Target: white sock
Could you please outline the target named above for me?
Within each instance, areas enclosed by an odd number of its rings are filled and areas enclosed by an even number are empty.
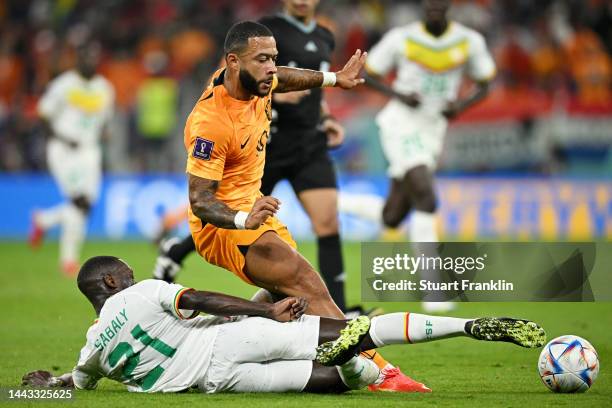
[[[472,319],[465,319],[449,317],[434,316],[412,313],[392,313],[374,317],[372,320],[369,333],[374,343],[379,347],[392,344],[399,344],[425,342],[435,340],[451,337],[462,336],[469,336],[465,331],[465,324]]]
[[[411,215],[408,229],[409,233],[409,237],[412,242],[438,242],[438,237],[436,223],[436,213],[432,213],[421,211],[415,211]]]
[[[80,209],[70,203],[65,210],[62,225],[62,230],[60,238],[60,262],[78,262],[81,246],[85,237],[86,219],[85,215]]]
[[[412,245],[414,256],[437,257],[438,253],[434,245],[429,243],[438,241],[436,214],[420,211],[414,211],[409,222],[409,235]],[[433,282],[440,282],[444,281],[440,271],[434,267],[428,268],[421,268],[419,272],[421,279],[427,280]],[[423,301],[434,302],[447,300],[442,293],[433,292],[431,293],[423,293]]]
[[[354,390],[363,388],[378,381],[381,375],[378,366],[371,360],[360,356],[356,356],[341,366],[336,367],[343,382],[348,388]]]
[[[40,211],[35,214],[35,221],[43,230],[47,230],[61,223],[63,220],[66,209],[69,205],[69,204],[62,203],[62,204]]]
[[[341,212],[381,224],[382,222],[382,213],[385,201],[382,197],[374,194],[357,194],[340,192],[338,199],[338,210]]]

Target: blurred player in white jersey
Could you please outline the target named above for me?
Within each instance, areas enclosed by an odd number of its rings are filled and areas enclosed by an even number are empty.
[[[78,272],[80,249],[85,236],[88,213],[98,197],[102,162],[100,139],[112,115],[114,100],[114,91],[110,82],[96,72],[100,56],[99,46],[93,43],[88,43],[77,48],[77,65],[75,69],[67,71],[50,82],[46,91],[39,101],[38,111],[50,137],[47,147],[47,159],[49,170],[56,181],[66,201],[54,207],[35,213],[29,241],[33,248],[39,246],[47,230],[57,225],[61,225],[60,248],[61,270],[70,277]]]
[[[393,313],[376,317],[371,321],[366,315],[350,321],[303,315],[308,306],[305,299],[289,297],[275,303],[255,302],[218,293],[194,290],[157,280],[147,280],[135,283],[132,269],[120,259],[108,256],[90,258],[82,267],[77,278],[78,287],[91,303],[98,317],[87,333],[87,341],[72,372],[55,378],[47,371],[34,371],[23,377],[24,384],[37,386],[74,387],[81,389],[95,389],[99,380],[104,377],[123,383],[132,392],[179,392],[195,387],[206,393],[231,392],[342,392],[381,382],[384,376],[374,362],[357,354],[361,351],[392,344],[403,344],[437,340],[460,336],[483,340],[511,342],[524,347],[538,347],[545,343],[545,331],[533,322],[508,318],[465,319],[404,313]],[[196,316],[200,311],[216,315],[233,317]]]
[[[477,32],[447,18],[450,0],[423,0],[423,20],[390,30],[370,51],[366,63],[366,83],[392,98],[377,117],[382,148],[389,164],[387,175],[391,178],[390,192],[385,202],[377,196],[341,194],[340,203],[341,211],[384,223],[387,228],[397,228],[412,209],[408,232],[418,254],[430,252],[429,248],[418,243],[437,242],[436,213],[437,203],[433,182],[433,174],[447,128],[448,121],[485,97],[496,71],[494,62],[486,47],[484,37]],[[475,84],[470,93],[463,98],[457,99],[464,72]],[[429,311],[443,311],[451,308],[453,304],[425,302],[424,307]],[[393,70],[398,75],[390,88],[382,82],[383,77]],[[437,271],[420,271],[429,279],[438,280]]]

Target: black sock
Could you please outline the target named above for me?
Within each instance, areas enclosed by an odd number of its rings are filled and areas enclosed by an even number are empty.
[[[342,256],[340,238],[338,234],[318,238],[318,262],[320,271],[323,278],[333,299],[339,308],[344,312],[346,309],[344,286],[345,285],[343,260]]]
[[[191,252],[195,251],[195,243],[191,235],[189,235],[176,244],[171,247],[168,252],[168,257],[181,266],[184,260]]]

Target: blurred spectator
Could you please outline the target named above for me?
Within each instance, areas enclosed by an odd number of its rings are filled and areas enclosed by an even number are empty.
[[[533,73],[531,63],[531,58],[519,38],[521,33],[519,27],[508,27],[504,34],[506,41],[498,53],[497,63],[499,72],[507,85],[514,88],[523,88],[531,85]]]
[[[217,64],[222,52],[223,39],[228,27],[238,19],[256,19],[279,9],[280,0],[244,0],[239,4],[222,0],[65,0],[0,0],[0,169],[13,171],[36,170],[44,163],[44,152],[40,148],[38,126],[30,112],[49,81],[74,64],[74,46],[87,37],[97,38],[104,46],[102,71],[116,87],[118,112],[112,125],[112,143],[108,144],[107,169],[115,171],[153,169],[178,171],[183,165],[182,122],[204,86],[204,79]],[[499,59],[500,77],[494,95],[521,95],[519,99],[540,99],[540,89],[557,104],[594,106],[612,109],[611,81],[612,23],[612,3],[608,0],[453,0],[451,18],[483,32]],[[406,24],[419,18],[420,0],[321,0],[319,20],[334,31],[337,41],[334,61],[341,61],[356,48],[368,49],[390,27]],[[338,115],[355,115],[355,99],[336,96],[332,90],[330,101]],[[144,69],[146,56],[164,54],[169,58],[163,72],[152,75]],[[363,89],[359,89],[360,105],[372,108],[381,101]],[[152,158],[160,155],[171,156],[168,160],[144,159],[145,149]],[[157,109],[168,121],[153,120]],[[140,98],[143,93],[155,97],[155,101]],[[140,145],[139,141],[147,142],[147,150]],[[512,111],[514,107],[505,103],[505,109]],[[488,104],[498,103],[492,98]]]
[[[490,28],[492,22],[492,18],[490,10],[492,1],[490,0],[481,0],[477,1],[467,0],[453,0],[453,10],[450,17],[463,23],[481,32],[487,32]]]
[[[576,85],[579,102],[585,105],[605,105],[609,104],[612,96],[610,92],[612,70],[609,56],[601,41],[592,30],[584,26],[578,25],[574,34],[564,45],[566,50],[569,68]]]
[[[15,38],[10,33],[0,36],[0,104],[9,105],[14,99],[20,89],[24,74],[24,63],[21,57],[15,53]],[[12,29],[7,26],[9,32]]]
[[[172,71],[176,74],[183,76],[192,70],[193,68],[200,60],[212,57],[215,52],[215,45],[212,39],[207,33],[195,28],[189,28],[174,35],[170,41],[170,58],[172,62]]]
[[[551,35],[546,24],[545,20],[540,20],[537,24],[535,31],[535,45],[531,55],[531,65],[536,85],[541,89],[546,91],[551,94],[562,85],[563,75],[563,53]]]
[[[146,171],[169,171],[171,161],[166,153],[167,142],[175,130],[178,114],[178,84],[175,79],[167,75],[168,58],[166,54],[159,52],[151,52],[145,58],[145,67],[151,76],[143,80],[138,90],[136,112],[136,120],[137,130],[140,137],[137,150],[141,158],[142,165],[141,170]]]
[[[101,72],[113,85],[116,91],[116,101],[117,109],[124,111],[128,110],[134,105],[137,92],[146,75],[144,68],[140,62],[125,50],[120,50],[101,67]]]

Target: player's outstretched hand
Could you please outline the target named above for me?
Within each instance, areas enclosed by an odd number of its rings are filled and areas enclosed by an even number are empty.
[[[342,69],[336,73],[336,82],[335,86],[345,89],[350,89],[366,81],[358,76],[366,60],[367,52],[362,52],[358,48]]]
[[[257,229],[270,217],[277,213],[281,203],[279,200],[271,196],[265,196],[257,199],[254,204],[252,209],[245,222],[245,227],[248,229]]]
[[[22,385],[26,385],[36,387],[49,387],[53,386],[54,380],[53,376],[49,371],[38,370],[28,373],[22,377]]]
[[[302,298],[288,297],[271,305],[269,314],[265,317],[281,322],[288,322],[297,319],[303,315],[308,305],[306,300]]]

